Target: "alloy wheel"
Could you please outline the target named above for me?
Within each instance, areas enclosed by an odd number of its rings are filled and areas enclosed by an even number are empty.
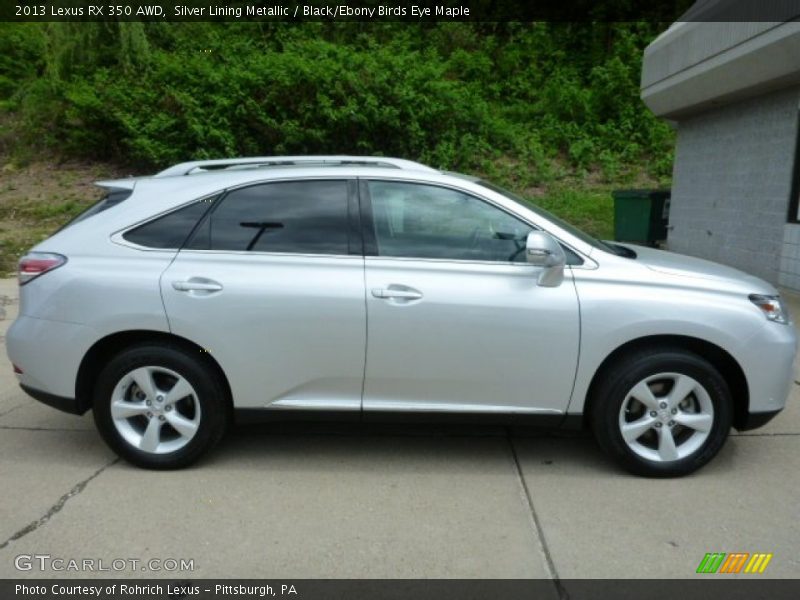
[[[135,369],[124,375],[116,385],[112,394],[110,410],[113,423],[119,434],[132,446],[144,452],[156,454],[166,454],[182,449],[194,438],[200,426],[201,412],[197,394],[191,384],[177,372],[158,366],[143,366]]]
[[[619,430],[623,440],[632,451],[646,460],[663,463],[680,460],[692,455],[701,448],[708,438],[714,424],[714,406],[708,391],[695,379],[683,373],[664,372],[649,376],[633,386],[626,396],[621,406],[618,420]]]

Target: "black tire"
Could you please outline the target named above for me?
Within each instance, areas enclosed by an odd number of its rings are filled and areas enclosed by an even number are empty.
[[[229,423],[229,405],[226,387],[206,358],[178,346],[150,343],[143,343],[131,347],[114,356],[102,370],[94,387],[93,404],[95,423],[102,437],[112,450],[127,461],[137,466],[152,469],[175,469],[185,467],[193,463],[210,450],[222,439]],[[125,375],[141,367],[160,367],[177,373],[193,387],[200,410],[196,432],[186,445],[174,451],[163,453],[146,452],[134,446],[121,435],[114,423],[111,412],[111,405],[115,388]]]
[[[710,461],[724,445],[731,427],[733,414],[732,398],[727,383],[717,370],[705,359],[691,352],[678,348],[663,347],[641,351],[623,356],[601,375],[601,380],[591,399],[588,416],[595,437],[600,447],[623,467],[634,474],[651,477],[672,477],[686,475],[698,469]],[[713,420],[707,439],[696,449],[686,456],[675,460],[658,461],[645,458],[633,450],[623,438],[619,420],[623,404],[634,386],[646,379],[660,373],[675,373],[691,377],[703,387],[713,407]],[[657,430],[653,430],[653,436],[658,439]]]

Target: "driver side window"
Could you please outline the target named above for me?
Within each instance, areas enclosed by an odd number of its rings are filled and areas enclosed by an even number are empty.
[[[475,197],[447,188],[413,183],[370,181],[369,186],[378,256],[524,263],[526,238],[532,227],[503,211]]]

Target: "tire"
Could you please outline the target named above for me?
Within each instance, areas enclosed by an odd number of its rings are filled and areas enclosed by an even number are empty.
[[[93,403],[95,423],[105,442],[120,456],[136,466],[153,469],[178,469],[192,464],[221,441],[229,422],[229,406],[226,388],[207,359],[177,346],[143,343],[129,348],[114,356],[99,374],[94,390]]]
[[[724,445],[731,427],[733,412],[732,398],[727,383],[717,370],[704,358],[682,349],[665,347],[628,354],[615,363],[604,373],[590,404],[589,419],[595,437],[600,447],[623,467],[634,474],[651,477],[670,477],[686,475],[700,468],[712,459]]]

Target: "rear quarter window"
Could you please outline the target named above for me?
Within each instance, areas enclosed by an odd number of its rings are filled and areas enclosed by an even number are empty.
[[[140,246],[157,249],[180,249],[191,233],[213,203],[213,199],[204,199],[190,204],[159,217],[124,233],[122,237],[127,241]]]

